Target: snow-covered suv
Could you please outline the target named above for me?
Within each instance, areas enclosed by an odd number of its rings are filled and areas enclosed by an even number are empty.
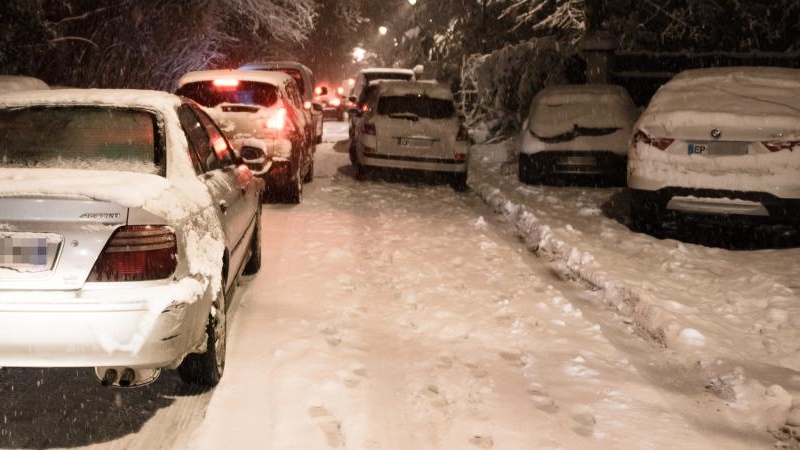
[[[688,70],[679,74],[660,88],[636,123],[629,151],[627,182],[632,195],[631,216],[634,226],[645,230],[659,225],[670,216],[681,214],[760,218],[770,222],[800,222],[800,69],[768,67],[731,67]]]

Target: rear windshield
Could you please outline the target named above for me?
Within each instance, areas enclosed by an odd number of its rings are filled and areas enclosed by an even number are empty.
[[[412,114],[422,118],[441,119],[452,117],[455,113],[455,107],[452,101],[443,99],[413,95],[405,95],[403,96],[389,96],[381,97],[378,101],[377,111],[379,115]]]
[[[165,175],[165,159],[155,115],[147,111],[106,107],[72,106],[68,107],[33,107],[0,110],[0,168],[57,168],[129,171]]]
[[[214,107],[222,103],[253,105],[270,107],[276,103],[278,98],[276,87],[270,84],[250,81],[240,81],[235,85],[215,85],[212,80],[199,82],[189,83],[179,88],[176,93],[194,100],[205,107]]]

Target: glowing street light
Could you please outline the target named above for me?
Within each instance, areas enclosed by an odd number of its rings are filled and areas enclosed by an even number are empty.
[[[417,0],[408,0],[409,4],[413,6],[414,5],[416,4]]]
[[[383,26],[380,26],[378,29],[380,35],[386,35],[388,30],[387,27]]]
[[[355,61],[359,62],[363,61],[366,55],[366,50],[360,47],[355,47],[353,50],[352,54]]]

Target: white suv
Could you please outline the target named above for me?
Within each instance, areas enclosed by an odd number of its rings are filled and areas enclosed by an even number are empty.
[[[800,222],[800,69],[765,67],[728,67],[690,70],[680,73],[659,89],[635,125],[629,150],[627,183],[632,195],[631,218],[635,227],[644,230],[659,226],[664,220],[677,215],[760,218],[772,222]]]

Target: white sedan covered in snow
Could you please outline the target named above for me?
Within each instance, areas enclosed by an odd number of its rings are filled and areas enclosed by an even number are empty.
[[[559,183],[568,179],[589,184],[602,184],[611,183],[624,185],[628,141],[633,123],[639,114],[627,91],[621,86],[603,84],[556,85],[542,89],[533,99],[519,138],[519,151],[518,178],[522,182],[531,184],[541,182]]]
[[[800,222],[800,69],[760,67],[732,67],[689,70],[679,74],[659,89],[636,124],[628,160],[628,184],[632,194],[631,219],[635,226],[645,230],[660,226],[664,220],[677,215],[754,218],[771,222]]]
[[[469,145],[468,133],[457,114],[450,87],[436,83],[412,81],[383,81],[378,83],[365,102],[363,110],[358,112],[354,135],[350,142],[350,152],[357,178],[362,177],[367,168],[377,168],[431,172],[448,176],[455,190],[465,190],[467,186],[467,164]]]
[[[177,369],[183,381],[212,386],[221,378],[225,360],[226,308],[240,272],[255,273],[260,267],[260,197],[264,184],[236,161],[227,140],[197,104],[163,92],[132,90],[68,90],[24,92],[0,96],[0,367],[94,367],[97,376],[105,385],[134,386],[154,381],[162,369]]]

